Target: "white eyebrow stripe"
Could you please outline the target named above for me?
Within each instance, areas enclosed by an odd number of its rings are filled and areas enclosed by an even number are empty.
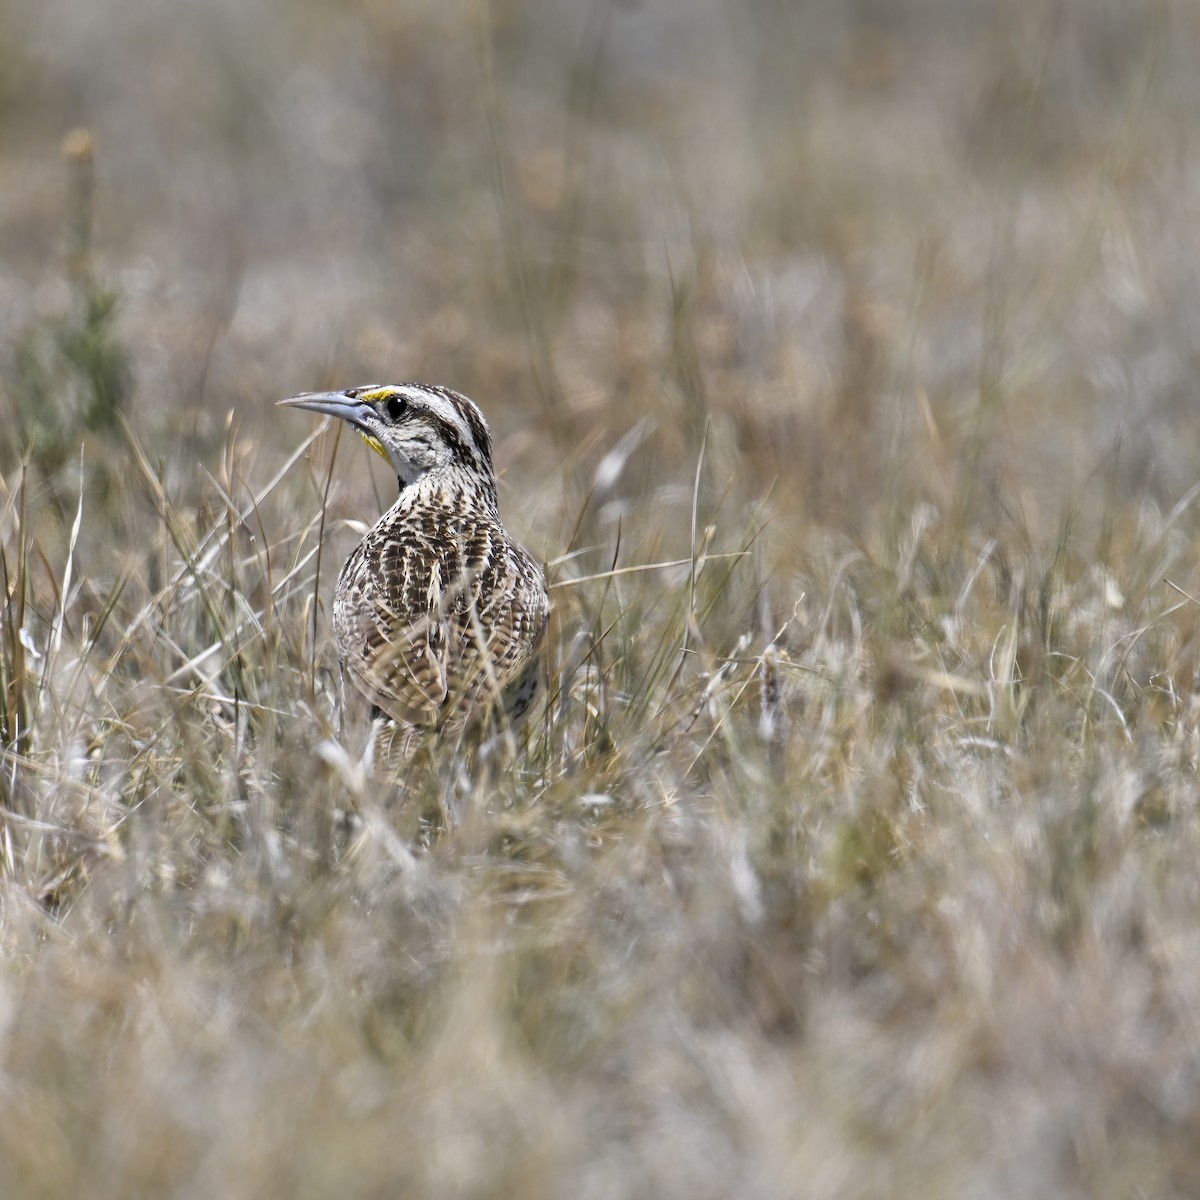
[[[490,466],[490,446],[480,446],[471,424],[460,407],[460,403],[453,398],[455,394],[421,385],[404,385],[398,389],[412,401],[417,408],[424,409],[433,420],[441,422],[456,432],[463,445],[471,449],[477,462]],[[486,418],[479,412],[479,424],[486,435],[487,431]],[[461,402],[470,404],[464,396]]]
[[[443,420],[447,424],[452,425],[466,435],[467,440],[474,441],[466,424],[456,407],[447,399],[431,391],[415,391],[409,395],[421,406]]]

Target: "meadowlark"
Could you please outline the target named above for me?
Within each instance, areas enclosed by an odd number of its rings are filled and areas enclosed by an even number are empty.
[[[408,384],[363,386],[339,393],[309,393],[278,402],[346,420],[397,473],[399,497],[352,552],[341,571],[334,598],[333,627],[343,667],[357,688],[382,712],[397,721],[420,726],[467,726],[502,711],[512,721],[526,713],[539,685],[538,659],[550,609],[543,567],[509,535],[500,519],[489,426],[476,404],[449,388]]]

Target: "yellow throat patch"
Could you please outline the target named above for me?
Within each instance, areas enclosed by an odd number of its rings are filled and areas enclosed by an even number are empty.
[[[390,457],[387,451],[381,442],[374,436],[360,429],[358,431],[363,440],[369,447],[386,460],[390,462]]]

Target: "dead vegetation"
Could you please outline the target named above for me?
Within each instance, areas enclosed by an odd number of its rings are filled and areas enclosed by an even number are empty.
[[[1196,477],[1195,18],[1184,5],[1058,4],[748,4],[216,5],[182,18],[174,5],[56,0],[0,13],[0,220],[7,266],[0,284],[0,570],[0,1194],[7,1196],[1193,1196],[1200,1187],[1200,1005]],[[272,401],[304,389],[404,378],[451,384],[478,399],[493,420],[506,523],[548,559],[554,599],[552,699],[517,744],[480,757],[430,743],[397,778],[372,769],[364,711],[340,686],[326,612],[338,564],[393,486],[356,441],[282,421]]]

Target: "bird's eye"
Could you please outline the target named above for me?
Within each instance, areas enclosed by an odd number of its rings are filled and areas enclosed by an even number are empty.
[[[407,401],[405,397],[397,395],[392,395],[385,401],[384,406],[385,412],[388,419],[393,422],[399,421],[403,415],[407,407]]]

